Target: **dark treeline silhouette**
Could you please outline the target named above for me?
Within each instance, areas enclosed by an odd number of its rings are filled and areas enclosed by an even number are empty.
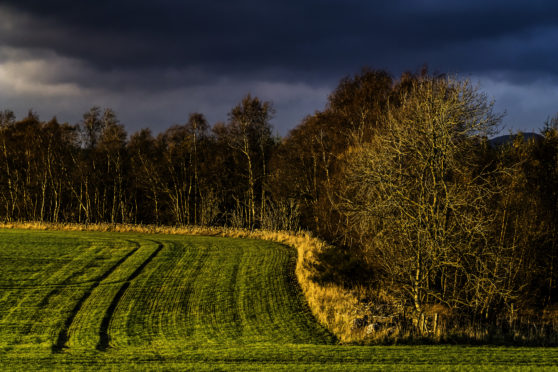
[[[155,136],[147,129],[128,135],[112,110],[93,107],[77,125],[42,120],[33,112],[18,121],[10,110],[0,113],[0,218],[5,221],[29,221],[187,225],[215,225],[276,230],[307,229],[336,246],[321,253],[320,263],[313,268],[316,280],[368,288],[366,302],[375,304],[377,313],[413,322],[417,328],[490,325],[517,335],[535,323],[539,333],[557,329],[558,227],[558,117],[548,120],[538,140],[526,140],[521,136],[496,146],[487,140],[501,120],[485,97],[464,81],[421,73],[405,73],[397,80],[385,71],[364,69],[360,74],[343,79],[329,97],[325,109],[305,118],[285,139],[274,137],[270,121],[274,112],[271,104],[249,95],[231,109],[227,122],[210,126],[202,114],[192,113],[185,124],[174,126]]]
[[[218,123],[211,129],[202,113],[191,114],[186,124],[174,126],[155,137],[148,128],[132,134],[130,138],[112,110],[95,107],[83,115],[83,120],[78,125],[60,124],[55,118],[43,123],[34,112],[18,122],[11,111],[4,111],[0,117],[1,166],[0,183],[1,216],[4,221],[34,221],[96,223],[101,222],[182,225],[227,225],[252,228],[261,226],[272,205],[269,193],[269,165],[272,153],[279,144],[278,139],[273,137],[269,121],[273,112],[270,103],[248,96],[238,105],[233,108],[227,124]]]

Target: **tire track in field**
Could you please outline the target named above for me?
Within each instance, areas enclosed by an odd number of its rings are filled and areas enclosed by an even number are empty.
[[[39,314],[39,312],[47,306],[51,298],[59,294],[61,291],[63,289],[71,287],[81,287],[80,283],[81,284],[87,284],[92,282],[74,283],[76,285],[68,285],[71,279],[78,276],[84,274],[80,271],[76,271],[70,275],[59,284],[45,285],[45,287],[54,287],[39,303],[37,308],[34,313],[33,318],[34,320]],[[33,323],[29,322],[23,329],[22,333],[26,334],[30,333],[33,327]]]
[[[79,276],[84,273],[81,271],[75,271],[65,279],[59,284],[43,285],[46,286],[55,288],[49,292],[41,301],[38,305],[39,309],[45,307],[49,302],[50,298],[60,293],[61,289],[62,289],[74,286],[77,287],[81,286],[81,284],[86,284],[91,283],[91,281],[85,282],[81,282],[73,283],[73,285],[69,285],[70,281],[74,278]]]
[[[42,288],[55,288],[59,292],[60,288],[57,288],[57,284],[33,284],[21,285],[17,285],[4,286],[0,287],[0,289],[15,290],[22,290],[33,289],[34,292],[29,293],[21,298],[17,301],[19,304],[23,303],[26,299],[36,293]],[[52,273],[46,278],[42,281],[47,281],[58,273],[58,271],[63,270],[68,266],[73,264],[75,260],[82,256],[80,255],[64,265],[58,270]],[[13,305],[12,310],[8,311],[0,311],[0,320],[4,319],[4,317],[12,315],[13,311],[18,307]],[[28,333],[30,325],[23,330]],[[87,248],[91,247],[90,243]],[[7,297],[10,298],[10,293]],[[48,302],[48,297],[45,301]],[[43,302],[39,305],[42,306]]]
[[[128,277],[115,296],[106,311],[101,323],[99,334],[99,341],[96,347],[97,350],[104,351],[109,347],[110,337],[108,333],[109,325],[117,306],[130,284],[132,280],[136,278],[163,248],[163,244],[156,242],[158,245],[154,252],[152,252],[150,256]]]
[[[51,349],[53,353],[59,353],[65,348],[67,348],[66,344],[68,340],[68,331],[76,316],[87,299],[91,294],[95,288],[99,286],[101,282],[105,279],[139,249],[140,245],[139,243],[132,241],[128,241],[135,245],[135,248],[123,257],[106,271],[91,285],[78,301],[70,313],[58,335],[56,343],[52,345]]]

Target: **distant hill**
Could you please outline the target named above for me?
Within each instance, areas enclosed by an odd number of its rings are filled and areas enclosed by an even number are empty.
[[[526,141],[532,140],[537,141],[541,141],[543,138],[543,136],[537,133],[532,132],[522,133],[521,132],[516,134],[504,135],[493,138],[489,140],[489,143],[494,146],[500,146],[512,143],[517,136],[523,136],[523,140]]]

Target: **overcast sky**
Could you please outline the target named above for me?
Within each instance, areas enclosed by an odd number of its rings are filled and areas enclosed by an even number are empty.
[[[358,73],[363,66],[389,70],[395,77],[405,70],[417,71],[426,63],[432,71],[456,74],[473,80],[495,101],[498,110],[508,112],[504,119],[507,130],[540,130],[546,118],[558,112],[558,0],[503,1],[477,0],[273,0],[209,0],[201,1],[169,0],[147,1],[138,0],[54,1],[1,0],[0,5],[0,109],[13,109],[20,118],[33,108],[44,120],[56,115],[60,121],[78,123],[83,113],[94,105],[113,108],[130,133],[147,126],[156,132],[186,121],[190,112],[203,112],[212,123],[226,120],[228,111],[248,93],[273,102],[276,112],[273,123],[278,133],[284,135],[307,115],[324,108],[327,97],[343,76]]]

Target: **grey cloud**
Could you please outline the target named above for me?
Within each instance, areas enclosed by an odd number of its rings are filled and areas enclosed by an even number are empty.
[[[114,108],[130,132],[146,127],[151,127],[155,133],[167,129],[170,125],[184,123],[190,112],[203,112],[211,122],[226,121],[228,112],[247,92],[273,102],[278,111],[273,123],[280,134],[284,135],[307,114],[309,108],[319,108],[324,106],[326,98],[333,86],[314,86],[300,82],[296,83],[261,77],[225,77],[213,76],[204,78],[205,74],[198,71],[168,71],[144,70],[142,76],[136,76],[137,72],[125,71],[99,71],[78,60],[61,57],[50,52],[32,53],[9,48],[0,48],[0,102],[7,108],[14,109],[20,118],[31,108],[45,118],[57,116],[59,120],[74,123],[80,122],[82,114],[94,105]],[[183,84],[172,82],[175,78]],[[162,83],[157,80],[168,80]]]
[[[397,0],[391,1],[337,0],[257,1],[253,0],[181,1],[166,0],[74,1],[4,0],[0,6],[0,61],[5,77],[0,76],[0,83],[14,91],[2,93],[4,103],[37,102],[42,108],[52,104],[55,112],[69,112],[62,105],[74,106],[76,110],[90,104],[106,104],[120,110],[124,120],[143,126],[155,121],[167,125],[185,115],[187,110],[203,111],[216,120],[223,120],[227,110],[246,93],[263,94],[276,101],[277,113],[276,124],[282,133],[297,124],[303,116],[323,107],[328,93],[342,76],[357,72],[365,65],[388,69],[396,75],[407,69],[415,69],[426,63],[435,71],[475,75],[517,87],[531,87],[531,81],[555,81],[558,77],[558,2],[550,0],[515,1]],[[549,96],[548,84],[538,89],[519,89],[514,97],[501,98],[507,103],[516,105],[524,93]],[[494,83],[486,85],[499,94],[502,86]],[[297,100],[289,100],[288,88]],[[281,99],[272,97],[272,89]],[[525,107],[522,112],[533,112]]]
[[[28,30],[8,33],[6,40],[19,45],[51,47],[63,54],[86,60],[100,67],[109,68],[181,67],[201,65],[229,73],[263,67],[262,66],[304,71],[319,70],[328,73],[343,71],[356,60],[375,64],[377,59],[387,64],[398,59],[398,51],[426,51],[445,48],[449,45],[475,45],[474,41],[498,40],[515,37],[519,34],[535,31],[539,28],[558,25],[558,3],[551,1],[514,2],[396,1],[323,1],[313,0],[256,2],[252,0],[199,2],[195,1],[123,1],[81,2],[7,1],[13,8],[39,22],[26,22]],[[539,47],[546,53],[556,56],[556,49],[551,44]],[[523,44],[509,46],[519,54],[523,50],[532,54]],[[412,66],[423,62],[409,58],[408,65]],[[544,66],[553,73],[557,73],[558,66]],[[489,60],[495,55],[489,55],[485,58]]]
[[[534,79],[529,81],[522,79],[510,79],[502,78],[502,76],[485,75],[472,77],[473,81],[478,81],[481,89],[488,91],[495,100],[495,110],[506,113],[504,119],[505,131],[537,131],[543,128],[544,122],[551,116],[558,114],[558,94],[557,83],[553,78],[547,79]]]

